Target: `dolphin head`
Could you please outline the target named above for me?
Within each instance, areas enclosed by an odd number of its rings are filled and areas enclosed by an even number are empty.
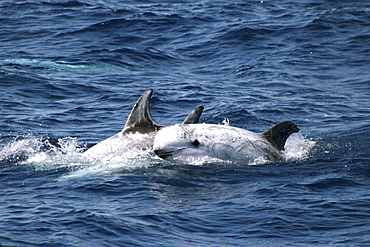
[[[161,158],[172,162],[181,163],[191,163],[200,159],[208,156],[208,148],[198,137],[191,125],[183,124],[181,125],[174,125],[165,127],[158,132],[155,137],[153,146],[153,150],[155,154]]]
[[[263,135],[242,129],[230,126],[207,124],[181,124],[168,126],[161,129],[157,132],[154,139],[153,150],[156,155],[163,159],[176,163],[197,164],[207,162],[229,162],[243,164],[249,164],[259,160],[273,161],[280,160],[282,157],[278,150],[269,143]],[[298,132],[296,125],[286,123],[282,128],[283,132]]]

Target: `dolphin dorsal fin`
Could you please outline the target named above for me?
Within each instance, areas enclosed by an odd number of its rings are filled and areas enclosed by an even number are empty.
[[[143,134],[156,131],[165,126],[159,124],[154,121],[151,115],[150,110],[150,99],[154,90],[150,89],[145,92],[137,101],[132,109],[130,114],[122,131],[123,133],[138,132]]]
[[[299,132],[299,128],[293,122],[289,121],[285,121],[277,124],[262,133],[262,136],[274,147],[279,151],[284,150],[285,143],[287,139],[292,133],[296,133]]]
[[[196,108],[190,113],[189,114],[183,122],[182,124],[197,124],[199,121],[199,119],[204,109],[204,107],[202,106],[200,106]]]

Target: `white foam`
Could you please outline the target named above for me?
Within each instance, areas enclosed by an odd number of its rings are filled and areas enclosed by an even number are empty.
[[[68,137],[59,139],[56,145],[51,144],[48,139],[44,139],[30,135],[23,137],[19,137],[0,148],[0,160],[8,159],[16,165],[26,165],[31,166],[38,171],[44,171],[62,169],[67,169],[71,171],[63,178],[86,176],[100,174],[113,173],[119,171],[149,166],[154,162],[158,162],[159,158],[151,158],[147,151],[134,149],[130,150],[123,156],[118,156],[110,155],[100,158],[92,158],[84,155],[85,146],[80,143],[76,138]]]
[[[226,126],[230,126],[230,120],[227,118],[225,118],[222,122],[222,124]]]
[[[316,143],[315,141],[307,139],[300,133],[293,133],[287,140],[285,146],[285,152],[284,150],[285,157],[287,161],[292,161],[303,160],[307,158],[311,149],[313,148]]]
[[[37,150],[38,150],[40,145],[40,141],[35,137],[31,136],[28,136],[23,139],[17,139],[10,142],[3,146],[0,151],[0,160],[3,160],[13,158],[20,159],[20,156],[24,153],[34,153],[36,149]]]

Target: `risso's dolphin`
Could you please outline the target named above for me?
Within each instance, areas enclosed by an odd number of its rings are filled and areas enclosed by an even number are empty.
[[[271,162],[283,161],[284,157],[282,152],[287,138],[293,133],[297,133],[300,129],[292,122],[286,121],[280,123],[261,133],[256,133],[239,128],[224,125],[206,124],[193,124],[173,125],[160,129],[154,139],[153,149],[156,155],[166,160],[177,163],[187,163],[217,161],[223,161],[244,164],[249,164]]]
[[[85,155],[95,158],[113,154],[114,155],[123,155],[134,148],[139,150],[150,151],[152,148],[155,134],[162,128],[166,126],[156,123],[150,114],[150,101],[153,91],[150,89],[143,94],[137,101],[135,105],[134,105],[122,131],[115,135],[95,145],[84,152]],[[201,106],[194,109],[186,118],[182,124],[194,124],[198,123],[201,114],[203,110],[203,106]]]

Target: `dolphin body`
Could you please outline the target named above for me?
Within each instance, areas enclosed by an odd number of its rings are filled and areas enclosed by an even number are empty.
[[[83,153],[89,157],[97,158],[109,155],[123,155],[134,148],[139,150],[150,151],[153,145],[155,135],[159,130],[165,126],[155,122],[150,113],[150,101],[153,91],[150,89],[145,92],[137,101],[135,105],[134,105],[122,131],[115,135],[95,145]],[[194,124],[198,123],[201,114],[204,108],[201,106],[194,109],[187,117],[182,124]]]
[[[163,159],[177,163],[185,163],[189,164],[203,162],[213,162],[217,161],[237,163],[246,165],[250,164],[283,161],[284,157],[282,152],[287,139],[292,133],[296,133],[300,130],[295,124],[289,121],[285,121],[274,126],[262,133],[256,133],[239,128],[229,126],[210,124],[193,124],[173,125],[160,129],[155,137],[153,147],[154,153]]]

